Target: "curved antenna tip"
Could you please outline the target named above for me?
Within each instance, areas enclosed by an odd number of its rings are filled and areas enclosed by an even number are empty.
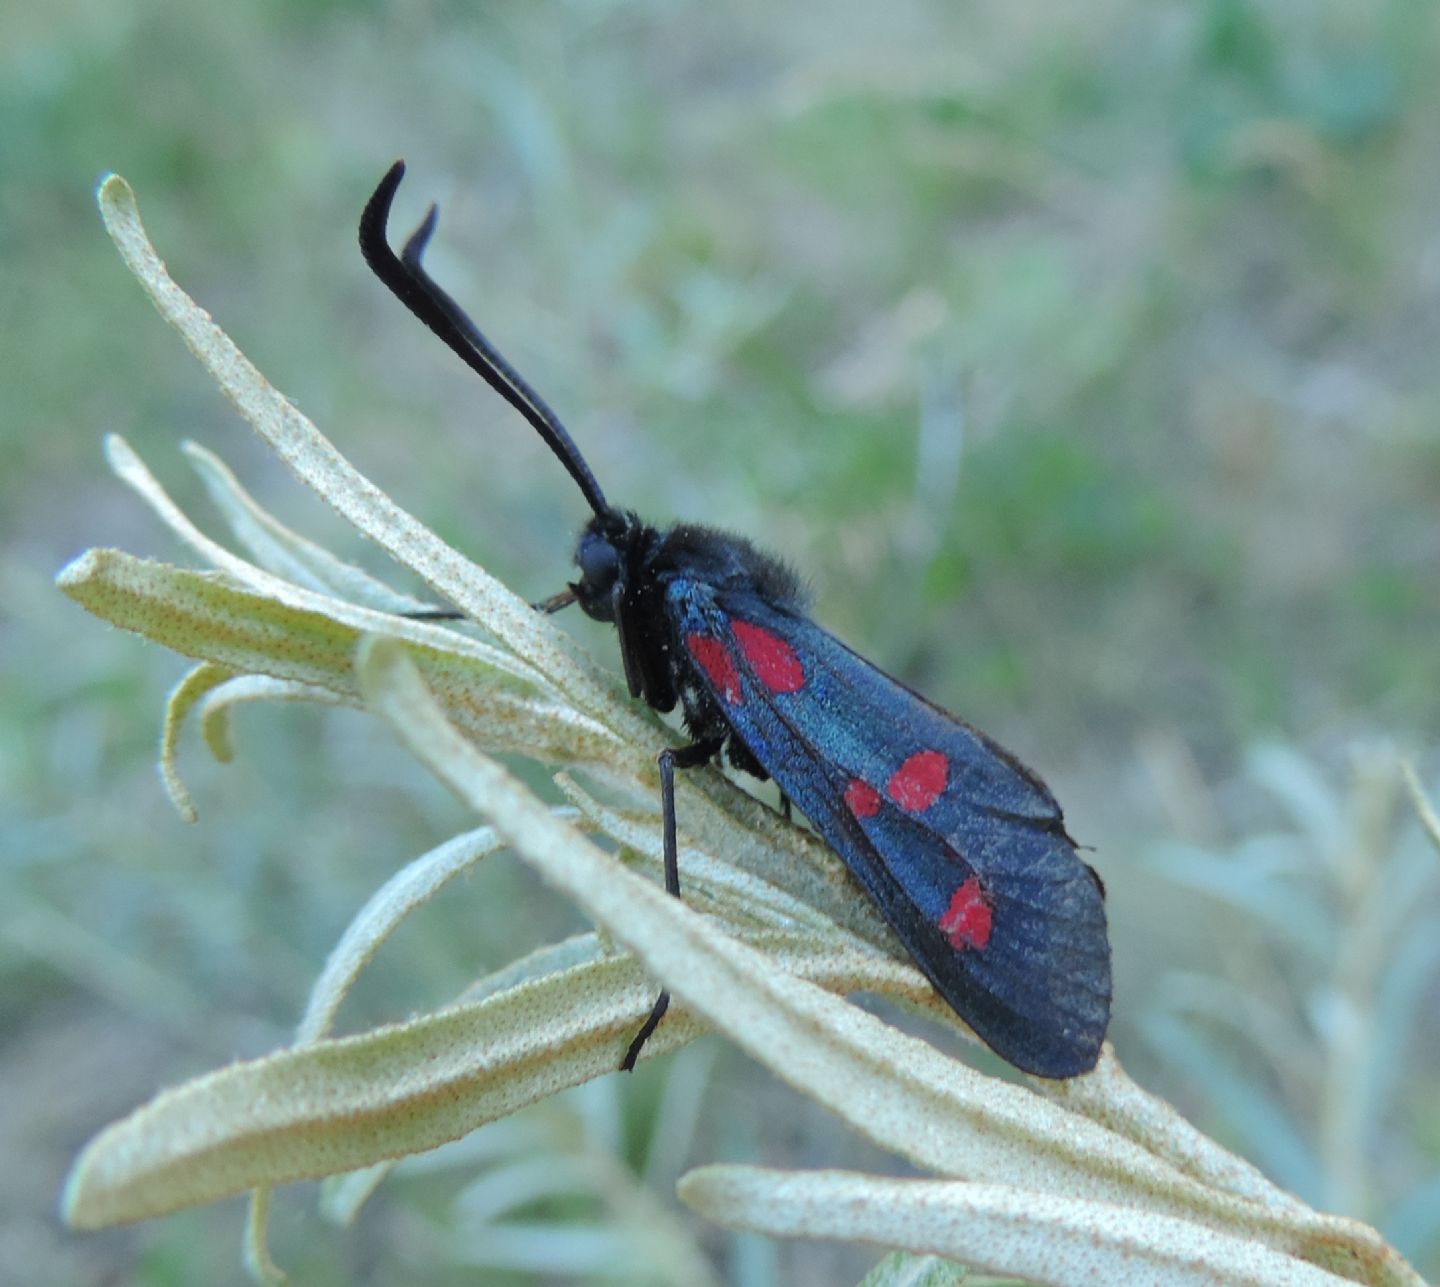
[[[404,160],[397,160],[384,176],[363,209],[358,227],[359,246],[367,263],[385,285],[424,324],[530,423],[566,468],[595,514],[603,516],[613,513],[583,457],[554,412],[504,358],[451,297],[434,282],[422,265],[421,257],[438,221],[438,207],[432,204],[419,228],[409,237],[398,258],[388,244],[387,229],[391,205],[405,168]]]
[[[421,223],[405,242],[401,254],[401,261],[413,272],[420,269],[421,258],[437,226],[439,212],[437,204],[432,203]]]

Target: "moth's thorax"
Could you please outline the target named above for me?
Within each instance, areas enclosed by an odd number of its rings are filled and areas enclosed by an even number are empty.
[[[699,681],[692,659],[680,643],[667,596],[668,585],[680,578],[723,592],[751,594],[785,610],[803,611],[803,597],[797,577],[777,559],[760,551],[743,537],[699,525],[679,524],[661,531],[628,512],[611,511],[594,517],[581,532],[574,555],[581,575],[571,586],[584,613],[597,620],[613,623],[620,633],[628,686],[633,694],[664,713],[682,701],[692,733],[710,736],[722,731],[723,718]]]
[[[753,594],[775,606],[804,612],[807,598],[795,573],[777,558],[759,549],[747,539],[732,533],[696,524],[677,524],[660,535],[652,562],[653,575],[664,581],[679,573],[723,591],[741,591]]]

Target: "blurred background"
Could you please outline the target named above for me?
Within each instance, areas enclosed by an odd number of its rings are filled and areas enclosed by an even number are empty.
[[[365,270],[353,242],[359,207],[391,160],[409,160],[396,218],[408,228],[435,198],[444,212],[428,264],[565,418],[611,498],[657,521],[680,517],[734,527],[789,556],[814,585],[816,617],[871,658],[998,737],[1046,776],[1108,885],[1118,986],[1112,1039],[1132,1074],[1309,1201],[1372,1221],[1432,1276],[1440,1269],[1440,862],[1420,831],[1396,765],[1405,754],[1434,792],[1440,687],[1440,10],[1422,0],[1137,0],[789,5],[593,0],[494,3],[71,0],[0,6],[0,502],[0,865],[0,1277],[15,1282],[239,1283],[240,1201],[94,1237],[64,1232],[54,1208],[66,1167],[87,1137],[167,1084],[286,1042],[312,979],[349,918],[392,870],[472,820],[362,716],[296,708],[241,711],[234,764],[221,768],[191,739],[181,760],[201,815],[188,827],[168,808],[153,768],[163,699],[185,663],[87,617],[50,586],[55,570],[90,544],[183,561],[186,555],[102,465],[101,435],[122,432],[190,510],[220,530],[176,448],[188,436],[219,452],[281,518],[385,575],[391,570],[266,456],[130,280],[101,229],[91,194],[103,171],[125,174],[174,276],[371,479],[531,599],[561,587],[584,504],[536,436],[404,313]],[[897,1168],[715,1039],[497,1125],[391,1180],[348,1231],[324,1223],[302,1185],[276,1199],[275,1255],[305,1283],[398,1282],[699,1281],[691,1253],[746,1287],[857,1281],[879,1253],[822,1244],[782,1246],[699,1225],[673,1199],[674,1176],[702,1160]],[[420,914],[372,965],[343,1018],[351,1030],[442,1004],[475,976],[580,923],[504,855]],[[571,617],[565,623],[618,669],[613,637]]]

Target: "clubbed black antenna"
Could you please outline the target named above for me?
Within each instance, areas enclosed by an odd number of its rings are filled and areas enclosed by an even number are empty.
[[[405,171],[404,161],[397,161],[388,171],[365,206],[359,225],[359,245],[368,266],[401,302],[534,427],[574,479],[594,512],[601,516],[612,513],[602,491],[566,429],[548,405],[511,366],[460,307],[427,273],[420,260],[437,223],[438,209],[432,205],[424,221],[407,242],[398,258],[387,241],[387,224],[394,196]]]

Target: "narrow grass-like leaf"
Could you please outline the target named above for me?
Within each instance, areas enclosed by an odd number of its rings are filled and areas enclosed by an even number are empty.
[[[1191,1027],[1172,1015],[1157,1011],[1141,1018],[1140,1029],[1148,1044],[1172,1062],[1193,1064],[1202,1060],[1208,1072],[1203,1093],[1208,1101],[1222,1106],[1227,1119],[1245,1136],[1250,1154],[1256,1157],[1267,1173],[1316,1200],[1315,1180],[1321,1174],[1317,1157],[1287,1109],[1267,1086],[1248,1077],[1237,1067],[1234,1053],[1208,1048]]]
[[[287,606],[328,616],[358,631],[382,631],[427,646],[469,657],[485,666],[522,682],[526,687],[550,691],[541,674],[511,653],[442,625],[400,617],[291,583],[231,553],[198,529],[172,499],[127,442],[112,433],[105,440],[106,456],[114,470],[188,546],[237,584]]]
[[[352,659],[358,632],[322,614],[288,606],[239,587],[224,573],[190,571],[108,550],[92,550],[78,557],[57,576],[57,584],[70,597],[96,615],[189,657],[216,663],[234,672],[257,673],[318,686],[349,696],[355,694]]]
[[[504,845],[490,827],[482,827],[455,837],[408,863],[377,890],[355,916],[331,952],[311,991],[306,1010],[296,1030],[296,1044],[306,1044],[320,1039],[329,1032],[338,1009],[357,978],[382,945],[408,916],[435,896],[449,882]]]
[[[268,1245],[268,1223],[270,1203],[270,1190],[258,1190],[252,1197],[247,1218],[242,1251],[245,1268],[252,1280],[267,1287],[277,1287],[288,1278],[271,1257]]]
[[[836,1238],[947,1256],[983,1270],[1062,1287],[1154,1287],[1344,1287],[1349,1280],[1267,1247],[1175,1217],[1052,1194],[1043,1195],[1002,1185],[885,1179],[839,1172],[784,1173],[739,1166],[710,1166],[689,1173],[680,1183],[680,1197],[703,1215],[724,1224],[780,1236]]]
[[[261,507],[222,460],[199,444],[187,441],[180,445],[238,540],[261,567],[288,582],[397,616],[435,606],[397,591],[355,565],[340,559],[322,546],[295,532]]]
[[[491,828],[483,827],[454,838],[407,864],[367,900],[331,953],[313,988],[296,1033],[296,1046],[314,1043],[328,1034],[341,1004],[363,969],[404,920],[435,896],[448,883],[502,846]],[[247,1232],[248,1261],[255,1261],[259,1252],[268,1265],[267,1237],[270,1188],[262,1185],[252,1193]],[[376,1185],[384,1178],[382,1169],[368,1168]],[[364,1200],[357,1189],[355,1200]]]
[[[352,664],[358,630],[333,615],[290,606],[233,585],[223,573],[198,572],[134,558],[116,551],[92,550],[74,560],[56,577],[59,587],[92,613],[185,655],[237,671],[323,688],[349,702],[358,700]],[[607,728],[558,702],[526,696],[510,665],[496,671],[472,652],[475,641],[430,626],[433,642],[410,643],[427,677],[462,726],[477,731],[496,752],[522,751],[552,763],[611,766],[628,755]],[[397,619],[379,616],[383,624]]]
[[[189,712],[199,700],[235,676],[233,669],[203,662],[190,670],[172,690],[167,700],[162,727],[159,767],[166,793],[179,816],[186,822],[195,822],[197,815],[188,791],[179,773],[176,754],[179,732]]]
[[[576,934],[557,943],[549,944],[519,958],[471,983],[457,999],[459,1003],[472,1003],[499,994],[522,984],[560,974],[565,971],[615,955],[614,950],[603,943],[595,932]]]
[[[1168,1103],[1144,1090],[1128,1077],[1116,1059],[1107,1052],[1089,1076],[1059,1082],[1031,1079],[1029,1084],[1045,1097],[1131,1140],[1205,1185],[1281,1211],[1305,1211],[1304,1204],[1269,1180],[1257,1167],[1216,1144],[1184,1118]]]
[[[97,1228],[198,1205],[259,1185],[321,1177],[435,1147],[557,1092],[613,1070],[655,997],[653,985],[633,958],[603,955],[423,1018],[360,1035],[310,1044],[218,1070],[164,1093],[96,1137],[82,1153],[66,1186],[65,1218],[78,1228]],[[771,936],[758,959],[806,974],[821,985],[842,990],[866,989],[898,995],[929,990],[917,973],[873,951],[815,950],[809,937],[784,941]],[[646,1048],[655,1056],[690,1042],[704,1026],[678,1005]],[[585,942],[573,939],[550,963],[562,960]]]
[[[365,1168],[326,1178],[321,1188],[320,1210],[333,1223],[343,1226],[352,1224],[362,1207],[392,1173],[396,1164],[392,1159]]]
[[[200,701],[199,718],[203,739],[217,761],[228,764],[233,754],[229,733],[231,712],[236,706],[253,703],[269,704],[290,702],[311,705],[331,705],[356,706],[357,702],[338,693],[312,684],[277,679],[262,675],[247,675],[234,678],[218,686]]]
[[[163,1094],[94,1138],[76,1162],[66,1187],[63,1210],[74,1228],[97,1228],[199,1205],[261,1185],[329,1175],[431,1148],[614,1066],[653,999],[653,988],[633,961],[612,957],[463,1006],[362,1035],[310,1045],[223,1068]],[[693,1038],[699,1026],[679,1015],[671,1033],[656,1034],[660,1049],[671,1049]]]

